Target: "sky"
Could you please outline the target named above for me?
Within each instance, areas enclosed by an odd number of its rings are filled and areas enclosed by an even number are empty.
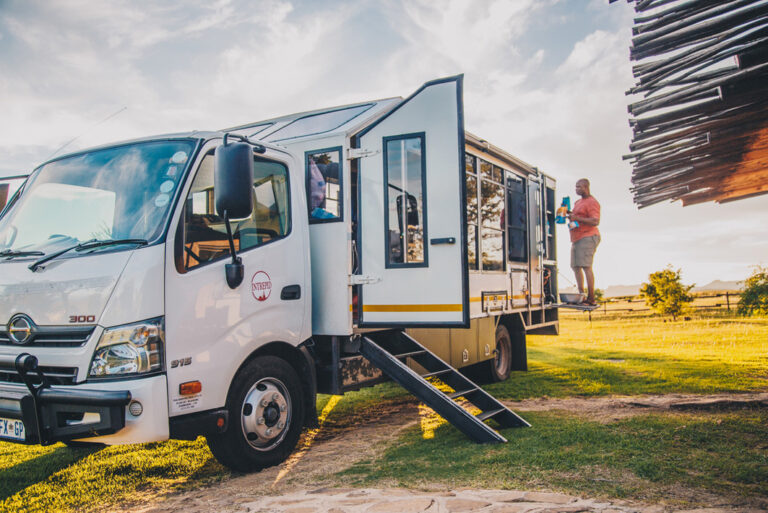
[[[216,0],[175,2],[70,0],[64,1],[0,0],[0,177],[29,171],[54,155],[109,142],[162,133],[218,129],[300,111],[409,94],[431,79],[464,73],[465,128],[542,170],[558,181],[558,198],[567,194],[575,201],[574,182],[585,176],[602,207],[601,238],[594,265],[597,287],[640,283],[668,265],[682,270],[683,282],[703,285],[713,280],[744,280],[755,264],[768,264],[768,195],[722,205],[710,204],[682,208],[678,201],[637,210],[630,191],[631,166],[623,160],[631,140],[625,91],[633,85],[629,52],[633,11],[626,1],[608,5],[608,0]],[[562,288],[570,283],[568,231],[558,226],[558,252]]]

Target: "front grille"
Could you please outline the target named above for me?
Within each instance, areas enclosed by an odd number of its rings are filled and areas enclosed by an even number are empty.
[[[77,375],[77,367],[62,367],[40,366],[39,369],[46,377],[51,385],[71,385],[75,384]],[[24,383],[20,375],[14,370],[0,370],[0,382],[9,383]],[[34,384],[40,384],[40,379],[33,373],[28,374]]]
[[[24,346],[41,347],[78,347],[85,344],[95,329],[95,326],[35,326],[31,337],[31,341],[25,343]],[[6,326],[0,329],[0,345],[18,345],[11,342]]]

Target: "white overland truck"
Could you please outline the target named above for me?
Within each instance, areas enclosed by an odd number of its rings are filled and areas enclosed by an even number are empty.
[[[24,444],[83,443],[121,444],[205,436],[216,459],[235,470],[252,471],[282,462],[293,450],[304,426],[317,425],[316,393],[339,394],[388,379],[396,380],[477,442],[506,441],[487,421],[505,427],[529,425],[464,375],[503,381],[513,369],[526,369],[525,333],[558,333],[554,226],[555,182],[526,163],[464,130],[462,75],[428,82],[407,99],[393,98],[292,115],[220,131],[166,135],[99,147],[56,158],[35,169],[4,211],[0,227],[0,439]],[[461,397],[481,411],[473,414],[457,402]],[[444,393],[433,385],[436,378],[454,390]]]

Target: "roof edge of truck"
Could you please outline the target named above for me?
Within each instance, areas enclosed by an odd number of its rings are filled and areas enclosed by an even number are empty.
[[[146,142],[167,140],[196,139],[204,143],[211,140],[224,137],[225,131],[203,131],[193,130],[195,131],[160,134],[138,138],[115,141],[84,148],[48,159],[34,168],[36,169],[53,162],[81,154],[113,147],[122,146]],[[279,145],[272,143],[259,140],[258,144],[280,151],[285,151],[285,149]]]
[[[522,160],[497,146],[490,143],[484,139],[470,132],[465,130],[465,140],[466,144],[473,146],[492,155],[501,160],[530,174],[536,174],[540,173],[538,168]]]

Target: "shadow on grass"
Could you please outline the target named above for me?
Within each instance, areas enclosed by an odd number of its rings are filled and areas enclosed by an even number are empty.
[[[0,470],[0,502],[32,485],[49,479],[52,475],[102,449],[101,447],[83,448],[73,448],[61,447],[49,453],[27,460],[8,468]]]

